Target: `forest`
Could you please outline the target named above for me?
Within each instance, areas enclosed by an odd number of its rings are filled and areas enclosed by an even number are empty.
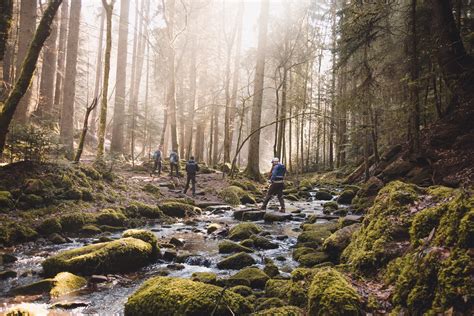
[[[470,0],[0,0],[0,315],[375,315],[474,315],[474,2]]]

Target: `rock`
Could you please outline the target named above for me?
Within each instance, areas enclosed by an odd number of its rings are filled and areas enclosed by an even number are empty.
[[[328,201],[330,202],[327,202],[323,204],[323,208],[324,210],[328,210],[330,212],[337,210],[338,210],[339,206],[338,206],[337,202],[333,201]]]
[[[192,205],[184,203],[171,201],[161,203],[160,208],[164,214],[165,214],[172,217],[181,217],[179,218],[193,216],[197,215],[201,213],[200,209]]]
[[[184,246],[185,242],[177,238],[173,237],[172,237],[169,242],[171,244],[175,246],[176,247],[180,247]]]
[[[148,264],[153,258],[153,249],[152,245],[139,239],[129,237],[116,240],[110,242],[94,244],[74,249],[63,251],[56,255],[47,258],[42,264],[45,275],[53,275],[59,272],[66,271],[88,275],[99,273],[116,273],[132,271]]]
[[[62,230],[62,226],[58,218],[53,217],[45,220],[38,226],[37,230],[40,234],[45,235],[47,235],[55,233],[60,233]]]
[[[10,192],[6,191],[0,191],[0,212],[5,212],[10,210],[14,208],[14,203],[13,198]]]
[[[149,205],[141,202],[135,201],[128,205],[125,209],[125,214],[129,217],[135,218],[139,217],[143,217],[153,219],[163,218],[163,213],[159,207],[157,206]]]
[[[91,225],[87,225],[83,226],[80,232],[82,235],[89,236],[94,236],[102,233],[102,230],[98,227],[95,225],[89,224]]]
[[[266,261],[263,271],[271,278],[273,278],[279,275],[280,274],[279,271],[278,267],[270,260],[267,263]]]
[[[153,258],[157,258],[160,254],[160,250],[158,246],[158,241],[156,236],[150,231],[142,229],[131,229],[124,231],[122,235],[122,238],[132,237],[143,241],[151,245],[152,247],[152,254]]]
[[[240,295],[244,297],[247,297],[254,294],[253,289],[248,286],[242,285],[238,285],[230,288],[229,287],[229,291],[231,291]]]
[[[12,270],[7,270],[3,271],[0,271],[0,280],[5,280],[10,278],[14,278],[17,277],[17,272],[16,272]]]
[[[290,201],[298,201],[299,199],[299,197],[293,194],[287,194],[289,195],[285,195],[285,198]]]
[[[255,264],[255,261],[252,256],[244,252],[240,252],[240,253],[235,254],[225,258],[217,263],[217,267],[220,269],[232,269],[236,270]]]
[[[51,308],[56,309],[66,309],[66,310],[79,308],[80,307],[86,307],[90,304],[89,303],[80,301],[71,301],[73,302],[67,301],[63,301],[65,302],[60,302],[54,303],[51,307]]]
[[[288,235],[277,235],[275,238],[278,240],[282,241],[288,239]]]
[[[335,210],[333,213],[334,215],[339,216],[346,216],[348,212],[348,209],[344,208],[340,208],[342,209]]]
[[[220,253],[226,254],[231,253],[245,252],[250,253],[254,252],[253,249],[244,246],[234,242],[226,240],[224,240],[220,242],[218,246],[219,252]]]
[[[170,250],[165,250],[163,254],[163,259],[166,261],[172,261],[176,259],[177,257],[177,252],[175,250],[169,249]]]
[[[255,198],[254,196],[243,189],[237,186],[231,186],[225,188],[219,192],[219,197],[225,201],[225,203],[227,203],[231,205],[248,204],[254,204],[256,203]]]
[[[351,240],[352,235],[361,227],[361,224],[357,223],[345,227],[336,231],[325,240],[323,244],[322,248],[333,260],[338,261],[339,257],[342,252],[349,244]]]
[[[41,294],[47,292],[53,297],[59,297],[86,286],[87,282],[84,278],[73,274],[68,272],[62,272],[57,274],[54,278],[45,279],[28,285],[22,286],[12,289],[11,293],[15,295],[30,295]]]
[[[312,248],[319,248],[323,243],[326,238],[327,238],[331,235],[331,231],[322,225],[318,227],[318,224],[311,224],[313,225],[312,229],[308,230],[305,230],[298,236],[297,241],[298,244],[307,245]]]
[[[223,292],[221,287],[200,282],[195,282],[187,279],[183,279],[167,277],[155,277],[145,282],[136,292],[129,297],[125,305],[124,316],[137,315],[181,315],[185,316],[196,315],[229,315],[229,308],[234,314],[239,315],[250,314],[252,310],[250,302],[242,296],[231,291],[227,291]]]
[[[240,245],[241,245],[245,247],[252,248],[254,247],[254,244],[252,239],[246,239],[242,241],[241,240]]]
[[[337,203],[342,204],[351,204],[353,199],[355,196],[355,192],[351,190],[347,190],[347,189],[341,193],[337,199]]]
[[[117,211],[112,209],[103,209],[96,217],[96,222],[100,225],[104,225],[116,227],[121,226],[123,226],[126,220],[125,216],[121,211]]]
[[[262,236],[254,235],[252,235],[251,238],[255,247],[261,249],[275,249],[279,247],[278,244],[272,242],[268,239]]]
[[[61,225],[64,232],[76,232],[80,230],[86,222],[86,217],[83,213],[79,212],[75,213],[67,214],[61,216],[59,219]]]
[[[317,269],[312,281],[308,293],[308,315],[352,315],[357,316],[361,314],[361,304],[362,300],[355,290],[342,274],[334,269],[330,268]]]
[[[21,205],[20,205],[22,209],[37,208],[43,206],[44,200],[42,197],[35,194],[22,194],[19,199]]]
[[[298,262],[304,267],[313,267],[319,264],[329,260],[329,256],[325,253],[320,251],[316,251],[312,250],[314,251],[300,256],[299,255]]]
[[[258,311],[263,310],[267,310],[273,308],[279,308],[283,306],[285,306],[285,304],[281,299],[277,298],[263,298],[259,301],[256,302],[258,302],[255,309]]]
[[[280,222],[290,220],[292,219],[292,215],[288,213],[278,212],[266,212],[263,218],[265,221],[266,222]]]
[[[266,212],[264,211],[247,211],[242,214],[242,220],[245,221],[258,221],[263,219]]]
[[[216,231],[220,229],[222,226],[216,223],[212,223],[207,226],[207,234],[211,234]]]
[[[0,265],[5,264],[7,264],[15,262],[18,260],[14,255],[6,253],[0,253]]]
[[[48,240],[50,241],[54,244],[62,244],[67,243],[66,239],[60,235],[56,233],[49,235]]]
[[[324,191],[319,191],[317,192],[316,192],[314,197],[315,197],[316,200],[332,200],[333,196],[328,192]]]
[[[196,272],[192,274],[191,279],[193,281],[199,282],[216,285],[217,283],[217,274],[210,272]]]
[[[92,275],[89,280],[89,282],[94,283],[103,283],[108,282],[108,277],[103,275]]]
[[[181,264],[174,263],[172,264],[168,264],[167,267],[168,269],[173,270],[181,270],[185,269],[185,266]]]
[[[238,284],[242,284],[241,280],[248,280],[251,288],[256,288],[263,289],[265,286],[265,284],[270,278],[266,273],[259,269],[254,267],[249,267],[241,270],[227,279],[227,284],[230,285]]]
[[[340,226],[343,227],[351,225],[357,223],[361,223],[364,218],[364,216],[360,215],[346,215],[346,216],[341,218],[339,221]]]
[[[304,316],[305,314],[303,310],[297,307],[293,306],[281,306],[283,307],[278,307],[261,310],[256,312],[251,315],[256,316],[272,316],[276,315],[287,316]]]
[[[263,229],[259,226],[255,224],[251,223],[240,223],[230,229],[229,234],[229,239],[234,240],[238,240],[236,241],[243,240],[249,238],[252,234],[257,234],[263,231]]]
[[[242,208],[240,209],[234,209],[233,216],[236,220],[242,220],[243,216],[243,215],[245,212],[258,211],[258,209],[256,208]]]

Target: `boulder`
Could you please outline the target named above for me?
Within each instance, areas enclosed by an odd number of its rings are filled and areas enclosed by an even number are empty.
[[[244,246],[234,242],[226,240],[224,240],[220,242],[218,246],[219,252],[224,254],[233,253],[243,252],[250,253],[254,252],[253,249]]]
[[[0,280],[5,280],[10,278],[14,278],[17,277],[17,272],[16,272],[12,270],[7,270],[3,271],[0,271]]]
[[[265,284],[270,278],[266,273],[259,269],[254,267],[249,267],[241,270],[227,279],[227,285],[233,285],[237,284],[238,285],[242,284],[242,280],[249,281],[250,287],[254,288],[263,289],[265,286]]]
[[[155,257],[159,255],[160,250],[158,246],[158,240],[154,233],[152,232],[147,230],[139,229],[130,229],[123,232],[122,237],[125,238],[130,237],[134,238],[139,239],[151,245],[152,247],[153,256]]]
[[[180,247],[184,246],[185,242],[177,238],[173,237],[172,237],[169,242],[171,244],[175,246],[176,247]]]
[[[278,298],[260,298],[262,299],[258,299],[257,302],[255,309],[257,311],[263,310],[267,310],[273,308],[279,308],[285,306],[285,302]]]
[[[192,274],[191,279],[193,281],[205,283],[210,284],[217,285],[217,274],[210,272],[196,272]]]
[[[53,297],[59,297],[86,286],[87,282],[85,278],[78,276],[68,272],[62,272],[57,274],[54,278],[44,279],[34,283],[27,285],[18,287],[11,290],[11,293],[15,295],[32,295],[41,294],[47,292]]]
[[[265,222],[279,222],[291,220],[293,216],[291,214],[282,212],[266,212],[263,218]]]
[[[351,240],[352,235],[361,227],[362,224],[356,223],[351,225],[350,225],[338,230],[328,237],[324,242],[322,248],[332,259],[337,261],[339,257],[342,252],[349,244]]]
[[[55,233],[60,233],[62,230],[62,226],[58,218],[54,217],[53,218],[49,218],[45,220],[38,226],[37,230],[40,234],[45,235],[47,235]]]
[[[314,196],[316,200],[332,200],[333,197],[332,194],[326,191],[317,191]]]
[[[351,204],[353,199],[355,196],[355,192],[351,190],[346,189],[341,193],[337,199],[337,203],[342,204]]]
[[[364,216],[360,215],[347,215],[339,219],[339,223],[340,227],[344,227],[352,225],[357,223],[361,223],[364,218]]]
[[[200,209],[192,205],[184,203],[171,201],[163,202],[160,206],[161,211],[165,214],[172,217],[181,217],[179,218],[198,215],[200,213]]]
[[[5,212],[10,210],[14,207],[14,203],[13,198],[10,192],[6,191],[0,191],[0,212]]]
[[[67,240],[59,234],[57,233],[52,233],[48,238],[48,240],[52,242],[54,244],[62,244],[67,243]]]
[[[214,223],[212,223],[207,226],[207,234],[211,234],[216,231],[220,229],[221,229],[222,226],[220,224]]]
[[[278,268],[274,263],[273,261],[269,260],[265,263],[265,265],[263,271],[264,272],[270,277],[273,278],[279,275],[280,273]]]
[[[109,242],[94,244],[74,249],[63,251],[56,255],[47,258],[42,264],[45,275],[53,275],[59,272],[65,271],[87,275],[102,273],[116,273],[133,271],[149,263],[153,257],[153,249],[152,245],[139,239],[129,237]]]
[[[279,247],[277,243],[274,243],[267,238],[262,236],[254,235],[253,234],[250,238],[253,242],[255,248],[262,249],[275,249]]]
[[[314,251],[314,250],[310,252],[299,256],[298,258],[298,262],[304,267],[313,267],[329,260],[329,256],[325,253],[321,251]]]
[[[254,211],[260,211],[256,208],[241,208],[239,209],[235,209],[233,213],[233,217],[238,220],[242,220],[243,216],[244,213]]]
[[[228,288],[230,289],[228,290],[238,294],[244,296],[242,297],[247,297],[254,294],[253,289],[248,286],[243,285],[239,285]]]
[[[125,216],[121,211],[117,211],[112,209],[103,209],[98,215],[97,213],[96,220],[97,224],[110,226],[117,227],[123,226],[126,220]]]
[[[318,227],[318,224],[311,224],[313,229],[304,230],[297,238],[297,244],[306,245],[311,248],[318,248],[322,245],[326,238],[327,238],[331,235],[331,231],[326,228],[327,227],[322,226]]]
[[[231,291],[225,291],[220,287],[214,285],[183,279],[167,277],[155,277],[145,282],[136,292],[129,297],[126,303],[124,312],[126,316],[133,315],[181,315],[185,316],[189,315],[240,315],[249,314],[252,310],[250,302],[242,296]]]
[[[253,223],[240,223],[230,229],[229,234],[229,239],[234,240],[240,241],[241,240],[247,239],[254,234],[258,234],[264,230],[259,226]]]
[[[276,307],[262,310],[256,312],[251,315],[254,316],[272,316],[276,315],[283,316],[301,316],[305,315],[304,311],[298,307],[294,306],[284,306],[280,307]]]
[[[242,220],[245,221],[258,221],[263,219],[265,214],[265,211],[247,211],[242,214]]]
[[[255,261],[252,256],[244,252],[240,252],[240,253],[235,254],[225,258],[217,263],[217,268],[222,269],[231,269],[238,270],[251,265],[255,264]]]
[[[224,202],[231,205],[248,204],[255,204],[256,202],[254,196],[243,189],[237,186],[228,186],[230,187],[225,188],[219,192],[219,197],[224,200]]]

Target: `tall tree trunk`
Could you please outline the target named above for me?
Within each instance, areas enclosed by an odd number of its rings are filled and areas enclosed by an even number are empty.
[[[186,122],[185,142],[186,146],[186,158],[190,159],[189,158],[192,154],[193,127],[194,123],[195,115],[196,91],[197,71],[197,62],[196,64],[197,56],[197,35],[194,31],[191,35],[191,55],[189,75],[190,85],[190,91]],[[196,155],[196,153],[193,154]]]
[[[14,5],[13,0],[4,0],[0,2],[0,98],[2,97],[4,88],[4,59],[5,53],[7,46],[9,34],[11,27],[13,15],[13,9]]]
[[[263,0],[261,6],[261,10],[259,22],[259,32],[257,52],[257,60],[254,84],[254,95],[252,109],[251,132],[259,128],[261,123],[263,92],[265,61],[265,56],[267,37],[267,33],[269,10],[269,0]],[[251,138],[249,142],[248,159],[248,164],[246,170],[247,175],[252,178],[260,181],[261,177],[259,166],[260,160],[260,131],[257,131]]]
[[[174,39],[174,30],[175,8],[175,0],[170,0],[168,10],[168,19],[169,55],[169,74],[167,104],[168,102],[168,111],[170,122],[170,127],[172,147],[173,150],[177,151],[179,150],[177,132],[176,98],[175,91],[176,87],[175,76],[175,50],[173,41]]]
[[[62,107],[60,123],[60,139],[66,151],[66,157],[71,160],[74,150],[73,146],[74,120],[74,111],[75,93],[78,52],[78,45],[80,26],[81,4],[82,0],[73,0],[71,4],[69,19],[66,61]]]
[[[85,141],[88,129],[88,122],[91,111],[96,107],[98,100],[95,96],[91,104],[92,105],[87,106],[83,124],[83,127],[79,141],[77,150],[74,158],[74,162],[77,163],[79,162],[82,154]]]
[[[62,1],[63,0],[50,0],[32,40],[25,58],[22,64],[20,73],[14,87],[11,91],[4,104],[0,104],[0,131],[0,158],[2,157],[9,126],[19,103],[22,97],[26,92],[29,86],[31,79],[36,68],[37,61],[41,50],[46,40],[50,33],[50,27],[58,8]]]
[[[127,75],[126,70],[127,61],[128,35],[129,5],[130,1],[126,0],[121,0],[118,43],[117,52],[116,85],[115,90],[115,101],[113,117],[113,121],[111,145],[111,153],[120,153],[123,151],[124,139],[125,111],[125,104],[126,82]]]
[[[51,33],[46,42],[43,52],[43,60],[40,85],[40,95],[38,108],[35,114],[40,118],[51,118],[53,108],[54,96],[54,80],[56,71],[57,55],[57,48],[56,44],[58,32],[58,18],[57,15],[53,22]]]
[[[96,158],[98,160],[102,160],[104,156],[105,143],[105,139],[107,120],[107,113],[108,91],[109,80],[110,66],[110,62],[112,42],[112,17],[114,4],[114,0],[110,3],[107,3],[107,0],[102,0],[103,6],[105,10],[106,14],[106,23],[107,27],[106,34],[106,45],[104,57],[104,74],[102,95],[99,121],[98,140],[98,144]]]
[[[20,19],[18,44],[16,68],[16,78],[18,78],[20,73],[22,64],[28,51],[28,47],[36,29],[36,18],[37,0],[22,0],[20,6]],[[21,99],[14,116],[19,123],[26,123],[28,116],[28,110],[31,94],[31,89],[28,89]]]
[[[65,65],[66,51],[66,45],[68,36],[69,6],[69,0],[64,0],[61,6],[61,19],[59,29],[58,50],[58,54],[56,72],[55,88],[54,101],[54,112],[59,113],[60,106],[64,92]]]
[[[410,29],[409,34],[410,42],[409,46],[410,64],[410,83],[409,87],[410,91],[410,102],[412,107],[411,111],[409,129],[409,133],[410,137],[409,142],[410,146],[410,150],[413,154],[419,152],[420,140],[419,130],[420,124],[420,110],[419,87],[418,89],[419,81],[419,67],[417,41],[418,41],[417,34],[417,21],[416,17],[417,11],[417,0],[411,0],[410,7]]]
[[[103,47],[103,41],[105,25],[105,10],[102,10],[100,18],[99,40],[98,41],[98,53],[96,63],[96,68],[94,88],[94,97],[100,98],[99,95],[102,78],[102,71],[103,67],[102,63]],[[90,126],[90,133],[95,136],[97,131],[97,115],[98,111],[96,106],[92,111],[92,120]]]
[[[282,159],[283,142],[286,129],[286,120],[283,119],[286,117],[287,107],[287,82],[288,70],[285,63],[283,67],[282,90],[281,104],[279,120],[278,136],[277,149],[277,153],[276,157]]]

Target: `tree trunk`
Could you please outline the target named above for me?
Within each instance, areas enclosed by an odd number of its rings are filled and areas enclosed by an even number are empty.
[[[121,0],[120,14],[117,56],[116,83],[115,92],[115,101],[113,117],[113,121],[111,145],[111,153],[122,153],[124,145],[125,106],[125,98],[127,73],[126,71],[128,47],[128,34],[129,6],[130,0]]]
[[[74,120],[74,111],[75,93],[78,52],[78,45],[80,25],[81,0],[73,0],[71,4],[69,19],[66,61],[63,94],[62,107],[60,123],[60,136],[61,142],[65,149],[67,158],[71,160],[74,151],[73,146]]]
[[[102,0],[103,5],[106,13],[106,23],[107,27],[106,32],[106,45],[104,57],[104,70],[103,89],[102,94],[100,114],[99,121],[98,140],[98,144],[96,158],[98,160],[102,160],[104,156],[105,142],[105,137],[107,121],[107,113],[108,91],[109,80],[110,66],[110,59],[112,43],[112,18],[114,2],[113,1],[109,4],[106,0]]]
[[[13,15],[13,0],[4,0],[0,2],[0,98],[3,94],[4,84],[3,80],[4,68],[4,58],[8,40],[8,38],[11,27]]]
[[[17,58],[16,67],[16,78],[18,78],[20,73],[22,64],[28,51],[28,47],[36,29],[36,18],[37,0],[22,0],[20,6],[20,20],[19,29],[18,46],[16,58]],[[28,116],[28,110],[31,93],[31,89],[28,89],[20,101],[14,115],[16,121],[20,123],[26,123]]]
[[[261,11],[260,15],[258,44],[257,51],[257,60],[254,84],[254,95],[252,109],[251,131],[258,129],[260,127],[262,110],[263,92],[265,61],[265,56],[267,37],[267,33],[269,10],[269,0],[263,0],[261,6]],[[260,159],[260,130],[251,137],[249,144],[248,157],[248,164],[246,170],[247,175],[251,178],[259,181],[261,177],[259,166]]]
[[[26,92],[29,86],[31,79],[36,68],[38,58],[43,45],[50,33],[50,26],[52,23],[58,8],[62,1],[63,0],[50,0],[50,1],[39,24],[38,28],[32,40],[25,58],[21,67],[21,71],[13,89],[11,91],[3,106],[0,107],[0,158],[2,157],[9,126],[19,103],[22,97]]]
[[[58,54],[56,72],[55,90],[54,99],[54,111],[59,113],[60,105],[62,97],[64,93],[65,62],[66,52],[66,45],[68,34],[69,7],[68,0],[64,0],[61,9],[61,20],[59,28],[58,50]]]
[[[84,120],[83,124],[83,128],[81,134],[78,146],[75,157],[74,158],[74,162],[77,163],[79,162],[82,154],[86,136],[87,135],[88,127],[88,122],[91,111],[96,107],[97,103],[97,97],[94,97],[94,98],[90,106],[87,106]]]
[[[102,71],[103,67],[102,63],[103,47],[103,43],[105,20],[105,10],[102,10],[100,20],[99,38],[98,43],[98,53],[96,63],[96,68],[94,88],[94,97],[99,98],[100,89],[102,77]],[[92,120],[90,126],[90,133],[95,136],[97,132],[97,107],[94,107],[92,114]]]
[[[417,11],[417,0],[411,0],[410,7],[410,29],[409,33],[410,41],[409,47],[410,65],[410,83],[409,87],[410,91],[410,103],[412,107],[411,111],[409,127],[409,133],[410,137],[409,141],[410,147],[410,152],[415,153],[419,153],[420,139],[419,131],[420,123],[420,107],[419,90],[418,86],[419,84],[419,67],[417,41],[417,21],[416,17]]]
[[[190,159],[189,158],[192,154],[193,127],[194,123],[195,115],[196,91],[197,71],[197,66],[196,62],[197,56],[197,34],[193,31],[191,41],[191,55],[189,75],[190,85],[190,92],[186,123],[185,141],[186,147],[186,158]],[[193,154],[196,155],[196,153]]]

